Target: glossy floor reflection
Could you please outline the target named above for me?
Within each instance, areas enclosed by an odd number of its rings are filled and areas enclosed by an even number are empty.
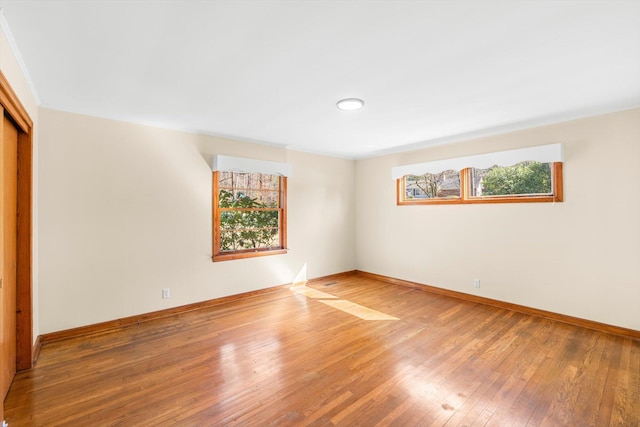
[[[144,323],[118,331],[45,344],[34,369],[17,374],[5,402],[5,419],[12,426],[387,426],[476,425],[633,426],[640,420],[640,376],[640,342],[488,306],[484,306],[356,276],[343,276],[330,283],[316,283],[299,292],[284,289]],[[347,310],[366,315],[376,312],[398,320],[365,320]]]

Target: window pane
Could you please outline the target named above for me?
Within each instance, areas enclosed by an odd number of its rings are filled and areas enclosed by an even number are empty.
[[[221,251],[230,251],[246,249],[251,249],[270,248],[279,246],[279,230],[280,218],[278,210],[269,210],[265,211],[222,211],[220,221]]]
[[[221,252],[228,252],[252,249],[267,249],[279,247],[279,235],[276,230],[275,234],[266,234],[258,239],[257,240],[255,235],[250,235],[245,231],[222,231],[220,235],[221,239]]]
[[[264,211],[221,211],[221,228],[226,229],[263,228],[278,228],[279,224],[279,210],[268,210]]]
[[[262,191],[250,190],[220,190],[219,197],[219,207],[228,208],[277,208],[279,205],[279,192],[277,191],[266,190]]]
[[[523,162],[509,167],[496,166],[486,169],[471,169],[471,196],[476,197],[500,196],[517,195],[551,195],[553,190],[552,168],[550,163],[528,162]]]
[[[219,179],[219,202],[218,206],[224,208],[275,208],[279,207],[280,199],[280,193],[279,189],[280,177],[273,175],[268,175],[252,173],[224,172],[220,172]]]
[[[437,174],[433,174],[427,173],[423,175],[408,175],[404,177],[404,184],[405,192],[404,196],[405,200],[418,199],[445,198],[460,198],[460,171],[447,170]]]
[[[219,185],[221,189],[238,189],[245,190],[250,189],[273,190],[279,190],[279,176],[275,175],[269,175],[257,173],[247,173],[222,171],[219,174]]]

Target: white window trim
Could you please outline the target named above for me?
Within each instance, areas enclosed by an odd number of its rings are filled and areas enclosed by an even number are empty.
[[[509,166],[526,161],[535,161],[543,163],[563,162],[563,150],[562,143],[552,144],[483,154],[407,165],[394,167],[392,169],[392,179],[396,180],[408,175],[422,175],[426,173],[436,174],[448,170],[453,170],[460,171],[466,168],[486,169],[495,166]]]
[[[221,155],[216,155],[213,159],[212,170],[215,171],[240,172],[249,173],[259,173],[271,175],[278,175],[288,177],[292,176],[292,168],[290,164],[286,163],[268,161]]]

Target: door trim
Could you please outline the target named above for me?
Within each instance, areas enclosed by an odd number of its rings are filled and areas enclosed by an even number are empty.
[[[16,307],[17,311],[16,320],[16,355],[17,371],[32,368],[34,358],[32,302],[32,194],[33,180],[32,176],[33,158],[33,122],[26,110],[0,69],[0,104],[18,127],[17,182],[17,217],[16,221],[17,237]]]

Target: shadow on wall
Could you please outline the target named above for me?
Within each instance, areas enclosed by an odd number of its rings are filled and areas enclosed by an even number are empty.
[[[279,145],[270,145],[247,142],[219,137],[203,135],[195,135],[197,139],[196,143],[198,151],[210,169],[215,155],[224,155],[238,157],[243,157],[251,159],[281,162],[287,162],[287,152],[286,147]]]

